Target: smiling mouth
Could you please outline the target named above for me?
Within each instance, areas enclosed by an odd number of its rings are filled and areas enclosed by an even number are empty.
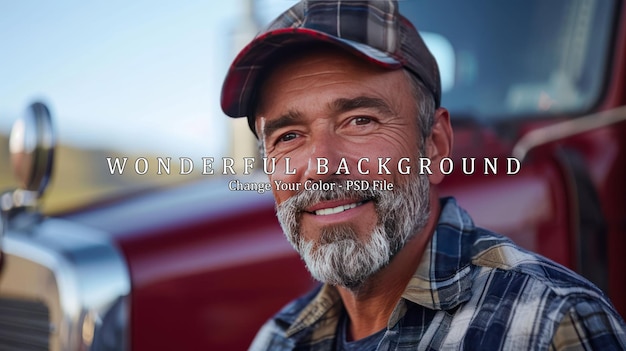
[[[337,206],[335,207],[325,208],[309,212],[310,213],[315,215],[322,216],[330,215],[339,213],[355,208],[364,204],[371,200],[365,200],[361,201]]]

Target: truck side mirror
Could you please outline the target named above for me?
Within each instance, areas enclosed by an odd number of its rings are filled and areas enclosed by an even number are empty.
[[[11,131],[9,141],[12,168],[19,182],[19,188],[5,193],[0,193],[0,268],[2,264],[2,243],[4,235],[10,224],[11,214],[22,208],[33,207],[37,206],[37,199],[41,197],[49,182],[52,172],[53,159],[56,140],[53,130],[51,116],[49,110],[45,104],[36,102],[29,106],[24,116],[15,122]]]
[[[36,192],[36,197],[40,197],[43,193],[49,182],[52,172],[53,158],[56,141],[52,126],[51,116],[49,110],[45,104],[39,102],[35,102],[29,106],[25,115],[14,123],[10,136],[9,147],[11,155],[11,161],[13,170],[18,180],[22,190]]]

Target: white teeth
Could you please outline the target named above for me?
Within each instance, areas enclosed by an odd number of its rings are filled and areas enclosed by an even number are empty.
[[[339,213],[356,207],[363,203],[364,202],[358,202],[360,203],[355,203],[343,205],[332,208],[327,208],[314,211],[315,215],[327,215]]]

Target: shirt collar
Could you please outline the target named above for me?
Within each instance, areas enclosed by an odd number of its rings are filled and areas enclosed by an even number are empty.
[[[313,324],[317,324],[317,328],[312,332],[316,334],[311,337],[314,340],[318,340],[330,335],[331,336],[335,334],[341,312],[343,307],[339,293],[335,287],[330,285],[324,284],[312,301],[307,305],[291,324],[286,333],[286,337],[291,337],[300,332],[306,330]]]
[[[472,277],[471,279],[474,224],[468,214],[458,206],[454,198],[446,198],[441,200],[442,209],[436,229],[422,256],[421,261],[403,294],[403,298],[430,309],[439,310],[445,310],[452,309],[471,298]]]

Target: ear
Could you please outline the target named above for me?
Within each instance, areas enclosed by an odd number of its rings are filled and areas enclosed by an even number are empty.
[[[432,169],[432,174],[427,175],[431,184],[439,184],[445,176],[440,169],[440,164],[443,158],[450,157],[452,151],[453,141],[453,132],[450,122],[450,118],[448,110],[444,108],[438,108],[435,112],[432,130],[430,135],[426,140],[426,155],[431,161]]]

